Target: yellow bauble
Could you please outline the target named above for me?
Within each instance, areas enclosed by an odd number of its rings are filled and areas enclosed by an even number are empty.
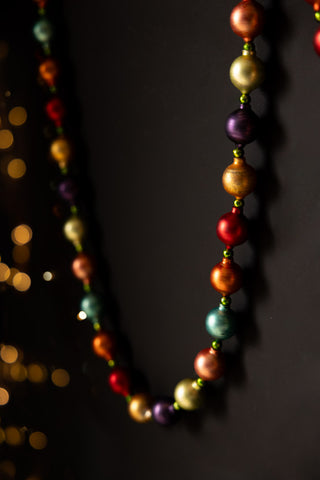
[[[151,409],[152,403],[150,395],[142,393],[133,395],[128,405],[128,411],[131,418],[135,421],[139,423],[146,423],[152,420],[152,414]]]
[[[56,139],[51,143],[50,150],[51,155],[54,160],[59,164],[60,168],[66,168],[70,161],[72,154],[72,148],[71,144],[69,140],[62,136]]]
[[[262,83],[264,79],[264,66],[261,60],[257,58],[255,54],[251,52],[244,51],[242,55],[235,59],[231,66],[230,71],[230,77],[231,81],[235,87],[239,89],[242,94],[248,94],[255,89],[259,87]]]
[[[233,196],[237,199],[242,199],[248,195],[254,190],[256,183],[256,174],[254,168],[249,165],[245,162],[244,158],[234,158],[234,162],[225,169],[222,180],[223,186],[227,193]]]
[[[189,411],[198,409],[202,406],[203,402],[203,395],[200,388],[197,384],[196,380],[188,378],[180,381],[175,388],[174,392],[174,396],[175,400],[180,407],[185,410],[189,410]]]
[[[75,216],[72,217],[68,219],[64,226],[64,233],[67,239],[71,242],[75,244],[75,245],[80,244],[85,232],[85,227],[83,221],[79,218]]]

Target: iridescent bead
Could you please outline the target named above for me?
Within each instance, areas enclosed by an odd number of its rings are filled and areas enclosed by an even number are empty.
[[[220,306],[210,311],[206,318],[206,328],[209,334],[215,338],[219,340],[225,340],[229,338],[235,334],[236,330],[236,317],[235,313],[231,309],[220,304]]]
[[[251,41],[262,32],[263,27],[264,23],[264,10],[263,6],[254,0],[242,0],[232,11],[230,19],[231,29],[238,35],[246,42],[250,42]]]
[[[85,227],[83,222],[80,218],[76,216],[72,216],[72,217],[68,219],[64,226],[64,234],[66,238],[76,246],[80,245],[85,233]]]
[[[244,216],[239,208],[233,207],[232,211],[225,214],[219,219],[216,229],[218,238],[226,245],[233,247],[239,245],[243,243],[247,240],[248,234],[248,229],[247,220]]]
[[[254,190],[256,183],[256,173],[253,167],[247,164],[244,158],[234,158],[233,163],[227,167],[223,174],[222,182],[223,186],[227,193],[233,196],[237,199],[242,199],[248,195]]]
[[[174,400],[170,398],[159,398],[154,402],[152,409],[152,416],[154,421],[159,424],[164,426],[168,426],[173,424],[177,421],[179,414],[174,407]]]
[[[199,377],[205,381],[213,381],[218,379],[224,375],[225,369],[225,363],[224,354],[219,350],[215,350],[212,348],[206,348],[198,353],[195,359],[194,363],[194,367],[195,371]]]
[[[230,71],[230,77],[231,81],[235,87],[239,89],[242,94],[247,94],[257,88],[263,83],[264,77],[264,66],[262,62],[253,52],[243,51],[242,55],[235,59],[231,66]]]
[[[42,18],[35,24],[33,29],[33,33],[37,41],[41,43],[45,43],[49,42],[52,37],[53,32],[52,25],[46,18]]]
[[[141,393],[132,396],[129,402],[128,407],[128,412],[131,418],[135,421],[139,423],[146,423],[152,420],[152,400],[149,394]]]
[[[103,313],[104,311],[104,306],[102,298],[97,294],[90,292],[83,297],[80,303],[80,310],[85,312],[89,320],[93,323],[97,322]]]
[[[180,381],[175,388],[174,392],[174,396],[175,400],[180,407],[185,410],[190,410],[190,411],[198,409],[202,406],[203,402],[203,395],[201,389],[197,383],[194,379],[187,378]]]
[[[240,108],[231,113],[227,119],[225,128],[228,138],[237,144],[245,145],[250,143],[254,141],[257,137],[259,129],[259,119],[248,104],[242,104]]]
[[[213,288],[224,296],[228,296],[237,291],[241,288],[242,284],[242,271],[239,265],[235,263],[232,259],[223,258],[223,260],[214,267],[211,272],[210,276],[210,280]]]

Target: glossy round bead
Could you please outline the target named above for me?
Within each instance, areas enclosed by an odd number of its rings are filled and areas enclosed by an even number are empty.
[[[58,193],[62,199],[63,198],[66,201],[71,202],[69,203],[74,203],[76,197],[78,192],[78,188],[74,180],[70,178],[67,178],[59,183],[58,188]]]
[[[256,173],[253,167],[252,167],[246,163],[244,158],[234,158],[233,163],[227,167],[223,174],[222,182],[223,186],[227,193],[233,196],[237,199],[242,199],[251,193],[254,189],[256,185]]]
[[[72,155],[72,146],[70,141],[64,136],[60,136],[53,141],[50,146],[50,152],[52,157],[58,164],[61,169],[67,167],[70,162]]]
[[[64,227],[64,234],[65,236],[68,240],[76,245],[80,244],[83,238],[85,233],[85,229],[84,224],[82,220],[76,216],[72,216],[65,224]]]
[[[245,145],[251,143],[257,138],[259,129],[259,119],[255,113],[252,110],[249,104],[242,104],[240,108],[231,113],[227,119],[225,129],[226,129],[226,133],[229,139],[237,144]]]
[[[180,407],[185,410],[190,410],[190,411],[198,409],[202,406],[203,402],[203,395],[200,388],[197,384],[196,380],[187,378],[180,381],[175,388],[174,392],[174,396],[175,400]]]
[[[49,87],[53,87],[55,84],[59,74],[59,69],[56,60],[55,60],[51,58],[47,58],[40,64],[39,68],[39,72],[40,76],[45,82]]]
[[[95,323],[99,318],[102,314],[104,310],[104,307],[103,302],[100,296],[92,292],[90,292],[83,297],[80,304],[80,310],[85,312],[89,320]]]
[[[240,266],[231,259],[223,258],[223,260],[214,267],[211,272],[210,279],[212,285],[214,289],[224,296],[228,296],[237,291],[241,288],[242,284],[242,272]]]
[[[46,18],[42,18],[34,25],[33,32],[35,39],[41,43],[45,43],[49,42],[52,37],[53,30],[51,24]]]
[[[127,397],[130,393],[130,377],[128,372],[125,368],[119,367],[115,367],[110,374],[108,379],[109,385],[112,391],[117,394]]]
[[[53,121],[57,127],[61,126],[63,118],[65,117],[66,111],[64,104],[60,98],[59,97],[55,97],[53,98],[47,102],[46,107],[46,112],[49,119]]]
[[[85,283],[89,283],[94,273],[94,263],[92,258],[90,255],[81,252],[77,255],[73,261],[72,266],[72,271],[76,278],[80,279],[81,280]]]
[[[235,59],[231,66],[230,71],[230,77],[231,81],[235,87],[239,89],[242,94],[247,94],[259,87],[262,83],[264,79],[264,66],[260,59],[256,57],[254,53],[247,52],[243,52],[243,55]]]
[[[247,240],[248,234],[248,229],[247,220],[244,216],[239,208],[233,207],[231,212],[225,214],[219,219],[216,230],[218,238],[226,245],[233,247],[239,245],[243,243]]]
[[[314,10],[315,11],[319,11],[320,9],[320,1],[318,0],[306,0],[306,2],[313,6]]]
[[[101,330],[97,333],[93,339],[92,345],[94,353],[98,356],[104,359],[108,362],[114,359],[115,355],[116,347],[115,335],[111,332],[106,332]]]
[[[228,307],[224,306],[220,304],[220,306],[210,311],[206,318],[206,326],[207,332],[211,335],[216,339],[221,340],[225,340],[231,337],[235,334],[236,330],[236,316],[234,312]]]
[[[139,423],[146,423],[152,420],[152,410],[151,412],[152,404],[152,400],[149,394],[141,393],[139,394],[133,395],[128,405],[128,412],[131,418],[135,421]]]
[[[155,422],[161,425],[166,426],[172,425],[176,422],[178,417],[178,413],[175,409],[173,404],[175,400],[168,398],[161,398],[157,399],[152,408],[152,417]]]
[[[225,369],[225,361],[224,354],[219,350],[215,350],[210,347],[199,352],[196,357],[194,363],[194,367],[195,371],[199,377],[205,381],[213,381],[218,379],[224,375]]]
[[[317,54],[320,56],[320,27],[316,32],[314,36],[313,42],[314,48]]]
[[[230,19],[231,29],[238,35],[246,42],[250,42],[251,41],[262,32],[264,23],[264,9],[261,4],[260,4],[254,0],[242,0],[232,11]]]
[[[35,2],[36,3],[37,3],[39,8],[42,9],[44,9],[46,5],[48,0],[34,0]]]

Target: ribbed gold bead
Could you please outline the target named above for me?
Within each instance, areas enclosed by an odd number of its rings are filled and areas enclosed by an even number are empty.
[[[152,410],[151,412],[152,401],[150,395],[144,393],[140,393],[132,396],[129,402],[128,407],[128,412],[131,418],[135,421],[139,423],[146,423],[152,420]]]
[[[223,186],[227,193],[233,196],[237,199],[242,199],[248,195],[254,190],[256,183],[256,173],[253,167],[247,164],[244,158],[234,158],[233,163],[226,168],[223,174],[222,180]]]
[[[254,52],[243,51],[242,55],[235,59],[231,66],[230,71],[230,77],[231,81],[235,87],[239,89],[242,94],[248,94],[255,89],[259,87],[262,83],[264,79],[264,66],[262,61],[258,58],[256,56]]]
[[[174,396],[175,400],[180,407],[185,410],[189,410],[190,411],[198,409],[202,406],[203,402],[203,395],[200,388],[197,384],[196,380],[188,378],[180,381],[175,388],[174,392]]]

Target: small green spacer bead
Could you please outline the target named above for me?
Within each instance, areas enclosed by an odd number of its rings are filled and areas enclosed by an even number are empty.
[[[205,381],[203,379],[199,378],[198,377],[197,382],[198,386],[201,388],[203,388],[205,385]]]
[[[223,252],[224,259],[225,258],[232,258],[233,256],[233,251],[230,249],[225,249]]]
[[[243,46],[243,50],[250,51],[255,51],[255,46],[253,42],[245,42]]]
[[[316,11],[315,14],[315,20],[318,22],[320,22],[320,11]]]
[[[101,330],[101,326],[99,322],[95,322],[93,325],[93,327],[95,331],[99,331]]]
[[[182,409],[181,408],[177,402],[174,402],[173,405],[174,409],[178,411],[178,410]]]
[[[49,87],[50,92],[54,94],[57,93],[57,87],[54,85],[53,85]]]
[[[81,253],[83,250],[83,248],[81,244],[77,244],[76,243],[75,248],[78,253]]]
[[[43,50],[45,55],[50,56],[51,54],[51,50],[49,45],[48,44],[44,44],[43,46]]]
[[[225,297],[222,297],[220,303],[224,306],[229,306],[231,303],[231,298],[227,296],[223,296]]]
[[[246,104],[250,103],[251,99],[250,95],[246,94],[242,94],[240,98],[240,103],[242,104]]]
[[[83,287],[84,291],[89,293],[90,291],[91,293],[91,288],[90,284],[83,284]]]
[[[131,395],[127,395],[125,398],[125,401],[126,399],[127,403],[131,403],[130,402],[132,398],[132,396]]]
[[[235,158],[242,158],[244,154],[244,150],[241,148],[238,147],[233,150],[233,154]]]
[[[111,368],[113,368],[115,365],[115,361],[113,360],[109,360],[108,362],[108,366]]]
[[[58,135],[62,135],[64,132],[64,131],[63,127],[59,126],[61,127],[57,127],[56,130],[56,131]]]
[[[234,207],[238,208],[242,208],[244,205],[244,201],[240,199],[236,199],[234,202]]]
[[[214,350],[220,350],[222,345],[222,343],[220,341],[216,340],[215,339],[212,343],[212,345],[211,345]]]
[[[78,213],[78,208],[74,205],[73,204],[70,208],[70,212],[75,215]]]
[[[60,169],[61,174],[63,175],[67,175],[68,173],[68,168],[66,167],[64,167]]]
[[[45,13],[45,8],[39,8],[38,10],[38,14],[42,16],[45,15],[46,11]]]

